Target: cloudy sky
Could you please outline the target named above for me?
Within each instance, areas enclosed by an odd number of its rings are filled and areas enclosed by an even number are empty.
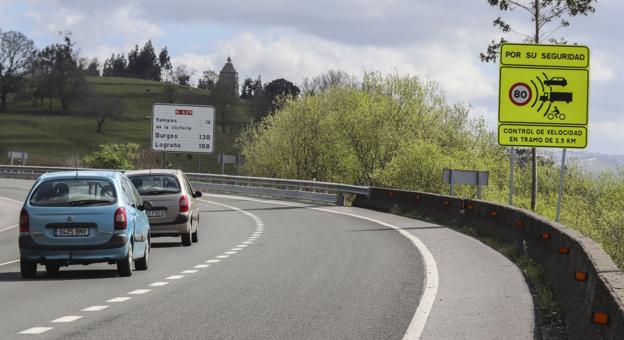
[[[60,40],[58,31],[71,31],[83,56],[97,57],[102,61],[113,53],[125,53],[137,43],[140,47],[150,38],[158,50],[167,45],[174,64],[186,64],[200,76],[202,70],[221,68],[228,54],[232,57],[240,78],[261,76],[266,81],[282,77],[297,83],[331,69],[343,70],[359,76],[364,71],[396,72],[417,75],[438,82],[450,101],[467,103],[472,106],[472,116],[485,116],[492,130],[497,126],[497,105],[498,65],[481,63],[478,56],[490,40],[499,37],[491,22],[501,13],[488,5],[486,0],[230,0],[226,1],[150,0],[141,1],[119,0],[96,1],[80,0],[0,0],[0,30],[20,30],[36,42],[38,48]],[[624,39],[615,33],[624,12],[624,0],[598,0],[596,13],[588,17],[572,18],[570,27],[556,31],[554,37],[565,37],[568,41],[590,46],[591,52],[590,135],[588,150],[613,154],[624,154],[624,117],[620,116],[622,104],[616,98],[622,98],[624,64],[620,55],[624,50]],[[529,18],[520,10],[502,13],[518,32],[531,34]],[[519,34],[510,34],[507,40],[521,42],[524,37]]]

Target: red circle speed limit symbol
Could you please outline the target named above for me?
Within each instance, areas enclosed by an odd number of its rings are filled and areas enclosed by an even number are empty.
[[[530,101],[532,97],[532,93],[530,88],[527,84],[523,83],[517,83],[512,85],[509,92],[509,97],[513,104],[520,106],[526,105]]]

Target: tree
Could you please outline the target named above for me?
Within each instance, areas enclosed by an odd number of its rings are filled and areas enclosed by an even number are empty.
[[[110,59],[106,59],[104,64],[103,69],[102,75],[106,77],[107,76],[121,77],[127,75],[127,60],[123,54],[117,54],[119,55],[112,54]]]
[[[136,64],[136,74],[139,78],[149,80],[161,81],[161,68],[153,47],[151,40],[148,40],[143,47],[137,56]]]
[[[127,59],[128,59],[126,71],[126,76],[138,78],[139,71],[138,60],[139,50],[138,45],[135,45],[135,48],[128,53]]]
[[[595,12],[595,6],[596,0],[487,0],[488,4],[505,12],[519,9],[528,14],[533,25],[533,33],[526,32],[524,33],[516,31],[505,21],[500,17],[496,18],[493,22],[494,27],[498,28],[504,33],[514,33],[524,37],[524,42],[537,44],[544,39],[551,43],[567,43],[563,38],[557,39],[552,37],[552,34],[561,28],[569,26],[569,22],[566,18],[582,15],[586,16]],[[499,41],[493,40],[488,46],[485,53],[480,53],[480,58],[482,62],[496,62],[501,44],[506,42],[505,38],[501,37]],[[531,211],[536,209],[537,183],[537,164],[536,149],[532,147],[531,151],[532,157],[531,161],[532,169]]]
[[[69,108],[70,103],[82,93],[86,90],[86,82],[84,74],[80,67],[78,55],[73,49],[74,45],[67,33],[64,38],[64,44],[53,44],[45,48],[39,52],[38,57],[43,65],[51,70],[50,79],[54,92],[60,101],[62,110],[65,111]]]
[[[301,91],[298,87],[291,82],[283,78],[279,78],[272,81],[264,86],[264,103],[269,104],[265,108],[265,112],[263,112],[263,116],[265,116],[270,112],[277,110],[281,108],[281,98],[294,98],[298,97]]]
[[[168,52],[167,47],[164,47],[159,54],[158,58],[159,64],[161,71],[165,76],[165,78],[168,76],[172,69],[172,66]]]
[[[334,87],[352,88],[357,86],[357,81],[355,76],[343,71],[330,70],[325,73],[317,76],[311,79],[305,78],[302,85],[302,92],[305,94],[316,94]]]
[[[192,71],[188,69],[186,65],[178,65],[173,72],[173,81],[179,85],[190,86],[190,79],[193,73]]]
[[[101,133],[104,124],[106,120],[120,117],[121,113],[123,110],[123,105],[119,98],[115,97],[109,97],[98,95],[92,87],[89,87],[84,98],[85,105],[87,109],[87,116],[93,117],[96,122],[96,133]]]
[[[174,103],[174,102],[176,98],[177,90],[175,87],[175,85],[170,82],[165,82],[162,88],[162,91],[160,95],[162,101],[168,103]]]
[[[0,31],[0,112],[6,111],[7,94],[16,91],[19,84],[23,79],[28,68],[28,64],[32,59],[35,53],[34,43],[23,34],[21,32],[13,31],[4,32]]]
[[[198,88],[199,88],[211,91],[214,90],[215,87],[218,79],[218,75],[215,71],[211,70],[207,70],[202,73],[202,77],[198,80]]]
[[[88,76],[100,76],[99,67],[99,63],[97,58],[93,58],[89,63],[85,71],[85,74]]]
[[[250,77],[246,78],[244,81],[240,97],[243,99],[250,99],[260,92],[262,92],[262,83],[261,78],[259,75],[258,78],[254,80]]]

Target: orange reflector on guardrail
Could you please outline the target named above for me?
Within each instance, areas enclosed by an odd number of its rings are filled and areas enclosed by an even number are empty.
[[[577,271],[576,273],[575,271],[575,280],[580,281],[586,281],[587,279],[587,273],[585,272],[581,272]]]
[[[473,207],[474,207],[472,203],[468,203],[467,208],[469,209],[473,209]]]
[[[515,224],[518,228],[522,228],[524,226],[524,222],[521,220],[516,220]]]
[[[592,319],[593,323],[601,325],[607,325],[609,320],[609,318],[608,314],[600,312],[594,312],[593,315]]]
[[[549,232],[543,232],[541,236],[542,239],[546,240],[550,239],[551,235]]]
[[[417,201],[420,201],[421,197],[420,195],[417,195],[416,198]]]
[[[446,206],[450,205],[449,204],[449,201],[448,200],[444,200],[444,203],[442,203]]]
[[[387,194],[391,197],[394,197],[395,196],[395,192],[394,191],[391,191]]]
[[[570,250],[568,247],[560,247],[559,249],[559,253],[562,254],[569,254]]]
[[[497,212],[494,210],[490,212],[490,216],[495,217],[497,216]]]

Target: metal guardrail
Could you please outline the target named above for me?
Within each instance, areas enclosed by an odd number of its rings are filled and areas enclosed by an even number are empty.
[[[236,176],[196,173],[186,173],[187,177],[197,188],[214,192],[243,194],[312,201],[342,205],[344,201],[344,194],[362,195],[369,196],[369,187],[349,185],[335,183],[258,177]],[[44,173],[49,172],[85,170],[99,170],[86,168],[26,166],[0,165],[0,178],[35,179]]]

